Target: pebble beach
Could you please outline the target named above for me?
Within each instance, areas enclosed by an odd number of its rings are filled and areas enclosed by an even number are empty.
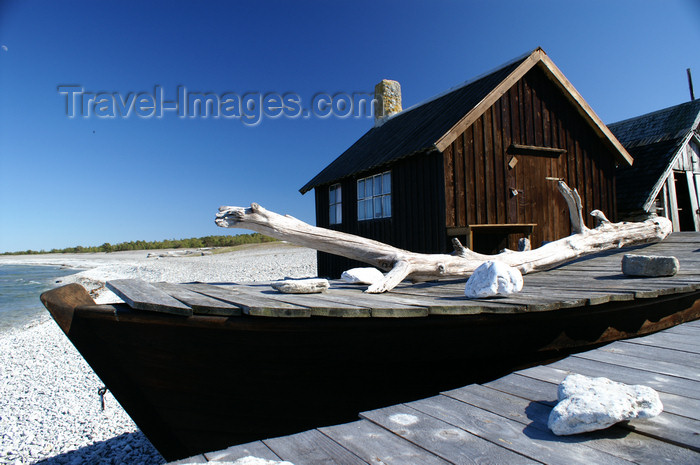
[[[104,386],[55,323],[49,318],[48,313],[30,325],[0,333],[0,464],[163,464],[164,460],[136,426],[109,391],[104,396],[104,410],[98,390]],[[316,276],[316,251],[281,243],[246,245],[226,253],[168,251],[138,251],[85,254],[55,254],[0,257],[0,264],[57,265],[82,270],[75,274],[59,278],[57,285],[76,282],[91,290],[98,303],[118,302],[119,298],[104,288],[104,282],[111,279],[134,278],[150,281],[181,282],[251,282]]]

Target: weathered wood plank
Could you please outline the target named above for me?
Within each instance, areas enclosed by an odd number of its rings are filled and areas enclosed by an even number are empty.
[[[603,376],[627,384],[641,384],[649,386],[661,392],[665,392],[700,400],[700,382],[659,374],[649,371],[585,359],[573,356],[551,364],[552,367],[590,376]]]
[[[272,439],[268,439],[263,441],[268,447],[284,460],[297,464],[322,465],[360,465],[367,464],[367,461],[361,459],[317,430],[310,430],[302,433]]]
[[[614,354],[603,351],[594,350],[577,354],[574,356],[582,359],[593,360],[606,363],[653,372],[696,381],[700,381],[700,371],[693,367],[688,367],[678,363],[657,360],[652,363],[647,360],[618,353]]]
[[[241,315],[241,309],[231,304],[226,303],[222,301],[208,297],[202,294],[191,291],[180,285],[162,282],[158,283],[152,283],[153,286],[159,289],[190,307],[195,314],[203,314],[225,316]]]
[[[261,295],[275,300],[309,308],[311,316],[340,317],[371,317],[371,309],[360,305],[359,302],[349,299],[337,298],[329,292],[314,294],[285,294],[271,289],[266,282],[265,284],[237,284],[234,286],[220,286],[225,288],[240,289]]]
[[[215,286],[207,284],[197,283],[183,285],[187,289],[196,292],[231,303],[241,308],[246,315],[256,316],[277,317],[310,317],[310,312],[308,308],[286,303],[245,292],[237,289],[225,288],[221,286]]]
[[[531,464],[538,463],[509,450],[470,433],[405,405],[396,405],[386,408],[362,413],[361,417],[367,419],[422,448],[428,450],[451,463],[487,463]]]
[[[151,285],[140,280],[132,279],[107,280],[106,286],[123,300],[131,307],[135,309],[187,316],[194,314],[192,309],[178,300]]]
[[[664,407],[664,411],[661,416],[645,420],[636,420],[621,424],[622,427],[634,430],[674,444],[679,444],[699,452],[700,438],[696,433],[700,427],[700,420],[684,416],[685,415],[698,416],[697,401],[670,394],[659,392]],[[488,387],[532,401],[552,406],[557,403],[557,386],[559,381],[554,383],[519,375],[513,374],[486,384]],[[554,375],[556,379],[565,377],[568,373],[556,373],[557,370],[545,376]],[[550,367],[536,367],[546,369]],[[614,378],[610,374],[607,378]],[[534,374],[528,370],[529,374]],[[543,374],[540,369],[539,374]]]
[[[254,442],[237,445],[221,450],[203,454],[209,462],[234,462],[240,459],[251,456],[263,459],[277,461],[283,458],[274,453],[267,445],[260,441],[256,441]]]
[[[521,371],[505,377],[501,380],[494,380],[489,386],[511,394],[552,405],[556,405],[556,386],[570,373],[547,366],[540,366]],[[664,392],[658,392],[664,407],[664,411],[675,415],[684,416],[696,420],[700,420],[700,400]],[[545,398],[529,397],[538,394],[546,394]]]
[[[415,300],[404,299],[398,298],[392,294],[374,294],[370,295],[366,294],[357,286],[349,285],[341,286],[333,284],[331,288],[323,294],[323,300],[327,299],[333,302],[337,302],[343,305],[358,307],[369,309],[370,316],[377,317],[423,317],[428,315],[428,309]],[[320,314],[325,311],[322,301],[318,301],[322,303],[313,304],[309,302],[309,306],[314,305]],[[267,294],[268,298],[280,299],[284,298],[279,295]],[[237,289],[237,286],[220,286],[229,289]]]
[[[616,341],[600,348],[600,350],[616,354],[622,354],[637,357],[641,359],[653,361],[661,361],[681,364],[688,367],[694,367],[700,371],[700,357],[691,353],[674,349],[670,349],[648,345],[635,344],[629,341]]]
[[[395,435],[389,431],[374,424],[367,420],[361,420],[355,422],[328,427],[320,428],[321,432],[369,463],[380,463],[390,465],[402,465],[409,464],[422,465],[445,464],[449,463],[433,454]]]
[[[187,458],[167,463],[167,465],[183,465],[201,463],[208,463],[208,461],[203,454],[201,454]]]
[[[637,338],[628,340],[630,343],[678,350],[692,353],[700,355],[700,348],[697,343],[691,340],[681,340],[674,336],[665,335],[662,333],[657,333],[641,338]]]
[[[700,463],[700,454],[694,451],[686,449],[638,434],[629,433],[628,429],[618,425],[604,430],[577,435],[570,440],[584,441],[588,446],[621,458],[638,463],[656,464],[667,461],[671,463]],[[551,406],[480,385],[471,385],[444,394],[448,396],[521,423],[526,426],[548,431],[547,423],[551,410]]]
[[[593,463],[630,463],[625,460],[572,441],[568,442],[561,440],[551,432],[539,430],[535,428],[523,428],[522,424],[446,396],[441,395],[407,404],[408,406],[432,416],[513,451],[544,463],[588,464]]]

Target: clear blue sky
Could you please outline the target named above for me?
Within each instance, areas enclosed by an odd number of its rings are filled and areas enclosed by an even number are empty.
[[[116,94],[127,100],[129,93],[154,93],[154,86],[160,86],[166,99],[175,99],[179,85],[192,92],[298,94],[306,107],[318,92],[369,92],[382,77],[400,81],[405,108],[541,46],[605,122],[613,122],[689,100],[686,71],[689,66],[695,74],[696,93],[700,96],[700,1],[661,0],[357,2],[140,2],[0,1],[0,251],[34,250],[138,240],[157,240],[239,232],[217,228],[212,220],[219,205],[247,205],[251,202],[314,223],[313,192],[302,196],[297,190],[372,126],[371,118],[263,118],[258,126],[248,125],[235,118],[179,118],[173,111],[158,117],[66,117],[66,95],[58,94],[58,85],[78,85],[87,92]]]

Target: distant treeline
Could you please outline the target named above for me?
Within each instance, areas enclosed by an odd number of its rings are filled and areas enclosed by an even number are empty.
[[[62,249],[52,249],[48,251],[43,250],[39,251],[30,250],[14,252],[5,252],[1,255],[39,254],[44,253],[82,253],[111,252],[137,250],[183,248],[228,247],[248,244],[270,242],[277,240],[259,233],[228,236],[209,236],[198,238],[164,240],[162,241],[136,241],[124,242],[113,245],[109,243],[105,243],[99,246],[79,246]]]

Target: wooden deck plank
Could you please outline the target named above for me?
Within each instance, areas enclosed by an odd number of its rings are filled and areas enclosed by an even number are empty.
[[[385,408],[362,413],[361,417],[367,419],[422,448],[428,450],[451,463],[488,463],[531,464],[539,463],[477,436],[405,405],[396,405]]]
[[[203,454],[209,462],[234,462],[240,459],[251,456],[263,459],[279,461],[282,458],[276,454],[266,445],[261,441],[253,441],[255,442],[237,445],[221,450]]]
[[[420,301],[397,298],[391,294],[375,294],[371,295],[365,294],[362,290],[357,287],[351,289],[332,287],[323,294],[323,299],[338,303],[345,306],[352,306],[365,308],[369,310],[370,316],[379,317],[423,317],[428,315],[428,309]],[[322,300],[317,300],[314,302],[309,301],[305,304],[315,309],[320,314],[325,313],[324,304]],[[285,299],[284,294],[278,293],[266,293],[266,298]],[[221,286],[219,287],[235,290],[241,288],[237,285],[235,286]]]
[[[176,461],[168,462],[167,465],[184,465],[200,463],[208,463],[208,461],[204,455],[205,454],[198,454],[198,455]]]
[[[688,367],[694,367],[700,371],[700,357],[689,352],[673,349],[671,349],[649,345],[635,344],[629,341],[616,341],[600,348],[601,351],[631,356],[646,360],[676,363],[680,363]]]
[[[211,297],[231,303],[241,308],[242,312],[248,315],[254,316],[277,317],[310,317],[310,312],[308,308],[271,299],[237,290],[228,289],[212,285],[200,283],[182,285],[187,289]]]
[[[192,309],[178,300],[172,297],[166,293],[143,281],[134,279],[120,279],[107,281],[105,286],[108,288],[134,309],[180,315],[188,316],[193,314]]]
[[[682,351],[698,355],[700,355],[700,348],[698,345],[691,342],[685,343],[672,338],[666,337],[658,333],[651,336],[657,336],[652,339],[644,338],[637,338],[629,340],[629,343],[655,347],[665,348],[675,350]]]
[[[433,454],[399,437],[367,420],[360,420],[355,422],[334,426],[319,428],[321,432],[369,463],[378,463],[390,465],[403,465],[407,464],[418,465],[441,465],[450,463]]]
[[[588,464],[593,463],[604,463],[609,464],[630,462],[620,458],[594,449],[572,441],[564,441],[549,431],[545,431],[525,427],[520,423],[508,419],[446,396],[441,395],[407,404],[408,406],[439,419],[529,458],[546,463]]]
[[[689,336],[693,336],[700,340],[700,327],[688,326],[683,325],[679,325],[665,330],[665,334],[679,334]]]
[[[668,396],[659,392],[665,410],[660,416],[645,420],[635,420],[622,424],[623,428],[630,429],[670,443],[677,444],[695,451],[700,451],[700,437],[697,433],[700,429],[700,421],[681,415],[694,411],[693,415],[697,416],[699,411],[681,407],[675,408],[682,414],[674,414],[669,411]],[[535,402],[553,407],[557,402],[557,390],[558,384],[526,377],[518,374],[513,374],[486,384],[487,387]],[[683,400],[683,397],[675,396],[675,400]],[[606,377],[613,379],[612,375]]]
[[[351,302],[347,299],[337,298],[329,292],[314,294],[286,294],[269,288],[268,285],[247,285],[242,288],[258,292],[263,296],[295,305],[308,307],[312,316],[341,317],[371,317],[371,308],[364,306],[357,302]],[[230,286],[234,290],[243,285]]]
[[[618,353],[614,354],[604,351],[589,351],[580,354],[576,354],[575,357],[607,363],[632,368],[634,368],[696,381],[700,381],[700,371],[693,367],[689,367],[679,363],[657,360],[650,364],[648,360],[639,358]]]
[[[152,283],[152,285],[166,293],[190,307],[195,314],[203,314],[225,316],[234,316],[241,315],[241,309],[233,305],[189,290],[180,285],[170,283],[160,282],[158,283]]]
[[[591,376],[603,376],[622,383],[647,385],[658,391],[665,392],[695,399],[700,399],[700,382],[689,380],[667,375],[658,374],[651,371],[652,366],[647,370],[632,368],[572,356],[552,364],[551,367]]]
[[[633,462],[640,463],[656,464],[660,462],[679,463],[700,463],[700,454],[694,451],[678,447],[663,441],[634,433],[630,433],[628,429],[619,425],[599,431],[576,435],[569,438],[578,442],[583,442],[590,447]],[[471,385],[444,394],[477,407],[519,422],[526,426],[548,431],[547,423],[552,406],[530,400],[480,385]]]
[[[550,397],[536,400],[552,405],[556,405],[556,389],[552,391],[552,386],[547,386],[540,383],[548,383],[555,387],[570,373],[546,366],[540,366],[518,372],[487,384],[497,389],[534,400],[535,398],[527,397],[534,392],[545,393]],[[700,400],[663,392],[658,393],[666,412],[700,421]]]
[[[282,437],[264,440],[263,442],[282,459],[296,464],[323,465],[364,465],[368,462],[363,460],[317,430],[310,430],[304,432]]]

